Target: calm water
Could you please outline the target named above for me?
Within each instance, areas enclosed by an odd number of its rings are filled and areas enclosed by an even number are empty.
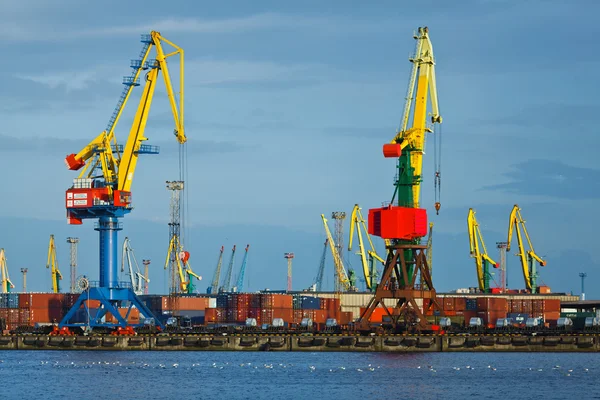
[[[523,398],[527,396],[548,399],[569,398],[574,395],[579,399],[599,399],[598,386],[600,379],[600,354],[563,354],[541,353],[530,354],[474,353],[457,354],[443,353],[394,354],[366,353],[166,352],[0,351],[0,399],[48,398],[61,395],[82,399],[203,399],[207,398],[236,399],[333,399],[402,398],[406,399]]]

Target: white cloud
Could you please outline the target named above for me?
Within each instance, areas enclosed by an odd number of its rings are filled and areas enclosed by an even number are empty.
[[[56,72],[56,73],[33,75],[27,75],[17,74],[16,77],[20,79],[26,80],[41,84],[52,89],[60,88],[64,87],[67,92],[75,90],[80,90],[87,89],[90,84],[99,80],[98,72],[95,70],[88,70],[86,71]]]

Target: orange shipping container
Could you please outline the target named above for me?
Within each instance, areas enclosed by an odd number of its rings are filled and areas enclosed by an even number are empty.
[[[510,312],[513,313],[523,313],[523,304],[522,300],[519,300],[514,299],[510,300]]]
[[[383,322],[382,321],[383,317],[389,315],[383,307],[376,307],[370,317],[370,322],[377,323]],[[367,308],[360,308],[360,315],[364,315],[363,314],[366,309]],[[392,313],[392,309],[387,308],[389,312]]]
[[[208,307],[208,303],[209,299],[201,297],[181,297],[179,300],[179,309],[184,310],[204,310]]]
[[[544,302],[543,312],[560,312],[561,308],[561,304],[559,299],[546,299],[542,301]]]
[[[281,318],[285,322],[290,324],[293,320],[293,311],[295,310],[288,308],[275,308],[277,309],[273,309],[273,319],[277,318]]]

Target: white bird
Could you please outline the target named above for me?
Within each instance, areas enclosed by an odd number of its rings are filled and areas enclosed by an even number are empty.
[[[571,369],[568,370],[569,373],[574,371]]]
[[[359,372],[363,372],[363,370],[359,368],[357,368],[358,373]]]
[[[370,371],[375,371],[375,368],[370,367],[369,370]]]
[[[175,368],[176,368],[180,365],[178,363],[174,363],[172,366]]]
[[[588,372],[590,370],[588,368],[584,368],[584,371]]]
[[[417,366],[417,369],[420,369],[421,367],[422,366]]]

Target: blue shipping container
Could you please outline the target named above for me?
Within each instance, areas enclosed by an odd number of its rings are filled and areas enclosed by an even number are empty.
[[[302,298],[301,307],[302,309],[319,310],[320,308],[320,298],[316,297],[304,297]]]

